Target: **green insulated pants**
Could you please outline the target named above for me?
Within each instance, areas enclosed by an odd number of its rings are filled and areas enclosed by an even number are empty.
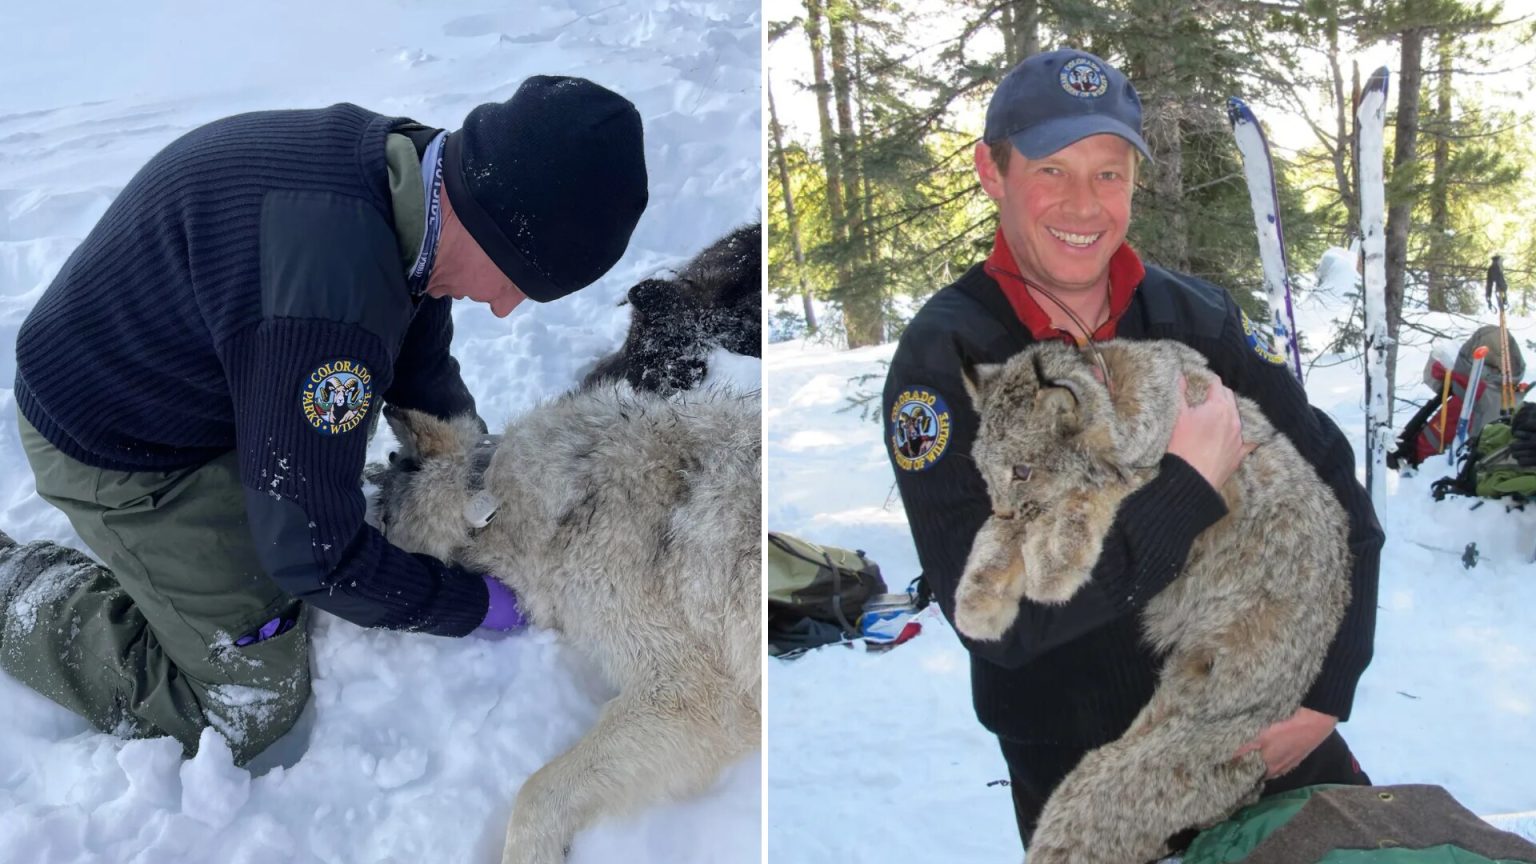
[[[243,495],[233,451],[198,467],[162,472],[116,472],[89,467],[61,453],[18,415],[22,442],[35,476],[38,494],[65,513],[78,534],[106,566],[57,544],[35,543],[0,551],[0,566],[19,572],[9,605],[0,616],[0,668],[32,688],[89,719],[100,730],[131,736],[171,735],[193,754],[202,729],[211,725],[227,739],[238,763],[244,763],[289,730],[311,693],[306,609],[261,571],[248,529]],[[296,627],[272,638],[239,648],[234,641],[280,615],[299,618]]]

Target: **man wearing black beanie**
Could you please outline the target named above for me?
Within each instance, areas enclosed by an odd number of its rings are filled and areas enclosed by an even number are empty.
[[[49,541],[18,545],[0,534],[0,668],[104,729],[135,736],[172,735],[193,753],[203,728],[216,728],[243,764],[292,726],[309,695],[307,608],[313,605],[360,625],[460,636],[479,628],[514,629],[523,622],[516,598],[500,581],[394,548],[367,524],[359,480],[380,400],[447,418],[476,411],[450,350],[452,297],[476,300],[503,317],[526,297],[545,303],[590,285],[617,263],[648,200],[641,120],[626,98],[582,78],[537,76],[524,82],[507,102],[480,105],[451,133],[344,104],[316,110],[259,112],[218,120],[171,143],[134,176],[56,277],[18,332],[15,390],[22,441],[41,497],[60,508],[102,563]]]

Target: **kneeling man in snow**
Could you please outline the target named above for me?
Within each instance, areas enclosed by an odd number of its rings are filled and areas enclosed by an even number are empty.
[[[0,669],[109,731],[132,736],[171,735],[191,754],[209,725],[224,735],[242,764],[291,728],[311,692],[306,614],[311,605],[363,626],[460,636],[480,628],[513,629],[523,621],[515,596],[499,581],[395,548],[365,522],[361,479],[368,438],[384,402],[446,418],[476,411],[451,352],[451,299],[471,298],[504,317],[525,298],[549,302],[589,285],[617,263],[648,200],[640,116],[630,101],[583,78],[530,77],[507,102],[481,105],[452,133],[340,103],[325,109],[250,113],[212,122],[169,144],[130,181],[40,299],[18,333],[15,391],[21,436],[40,496],[61,509],[105,567],[72,549],[45,542],[18,545],[0,533]]]

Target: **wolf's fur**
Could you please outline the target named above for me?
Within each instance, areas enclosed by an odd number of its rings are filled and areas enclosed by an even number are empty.
[[[1318,672],[1349,597],[1346,517],[1326,485],[1250,399],[1237,398],[1245,439],[1258,445],[1221,490],[1230,514],[1197,537],[1183,573],[1147,604],[1140,618],[1147,643],[1166,656],[1154,696],[1120,738],[1087,754],[1047,801],[1028,851],[1029,864],[1140,864],[1163,853],[1165,840],[1184,828],[1212,824],[1257,795],[1266,769],[1257,751],[1233,762],[1232,754],[1266,727],[1293,714]],[[1189,402],[1198,405],[1216,380],[1199,353],[1177,342],[1124,342],[1100,345],[1113,393],[1087,354],[1058,343],[1036,345],[1002,365],[967,369],[967,383],[982,421],[973,453],[994,507],[974,541],[956,597],[956,627],[975,639],[999,639],[1013,622],[1023,596],[1040,603],[1065,603],[1087,582],[1121,501],[1156,475],[1178,412],[1178,375],[1187,375]]]
[[[507,428],[480,479],[473,467],[477,441],[482,453],[487,443],[469,417],[449,424],[416,412],[385,412],[407,451],[402,465],[417,464],[415,472],[395,468],[380,476],[379,522],[391,543],[498,575],[513,588],[534,624],[559,631],[570,643],[592,656],[619,692],[584,739],[530,777],[519,792],[508,830],[504,863],[547,864],[561,861],[574,833],[595,819],[639,805],[702,792],[727,764],[760,746],[760,396],[709,390],[668,399],[618,383],[583,389],[529,412]],[[475,531],[465,517],[466,507],[482,487],[501,506],[490,523]]]
[[[627,380],[633,388],[666,394],[696,387],[707,374],[707,353],[716,346],[741,355],[761,356],[761,225],[753,224],[735,230],[700,253],[672,279],[648,279],[630,288],[627,301],[632,309],[631,327],[622,349],[600,361],[584,382],[588,386],[604,381]]]

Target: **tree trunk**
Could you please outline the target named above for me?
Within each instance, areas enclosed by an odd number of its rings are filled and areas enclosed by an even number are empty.
[[[1144,73],[1137,80],[1147,82],[1143,91],[1145,139],[1151,152],[1153,165],[1143,167],[1150,170],[1152,192],[1161,225],[1157,253],[1159,262],[1173,270],[1186,271],[1189,267],[1187,223],[1183,187],[1183,139],[1181,121],[1184,107],[1178,93],[1176,59],[1170,51],[1153,49],[1142,55]],[[1172,33],[1172,22],[1163,21],[1168,31]]]
[[[1361,242],[1357,271],[1364,276],[1364,250],[1363,246],[1364,230],[1360,223],[1362,206],[1360,188],[1361,176],[1359,159],[1360,131],[1358,112],[1362,94],[1359,61],[1352,61],[1351,100],[1349,113],[1352,131],[1349,141],[1349,146],[1352,186],[1350,206],[1355,215],[1355,219],[1352,229]]]
[[[1000,34],[1003,39],[1004,64],[1006,69],[1010,69],[1017,63],[1016,52],[1013,35],[1016,30],[1014,3],[1005,2],[999,10],[999,24]]]
[[[1040,51],[1038,25],[1039,12],[1037,0],[1008,0],[1001,9],[1001,20],[1006,66],[1010,69],[1026,58]]]
[[[1346,100],[1344,89],[1344,81],[1339,63],[1338,30],[1336,16],[1329,24],[1329,61],[1332,74],[1333,96],[1336,107],[1336,145],[1333,150],[1332,159],[1337,188],[1347,211],[1347,225],[1352,232],[1358,232],[1360,219],[1358,202],[1352,177],[1353,154],[1352,149],[1353,139],[1351,118],[1354,112],[1354,99]]]
[[[823,165],[826,177],[826,193],[829,221],[834,239],[842,239],[839,233],[844,227],[841,187],[841,170],[830,111],[831,86],[827,79],[825,69],[821,0],[804,0],[807,13],[805,28],[812,56],[813,88],[816,95]]]
[[[867,152],[866,145],[871,127],[865,99],[866,88],[862,83],[867,81],[863,65],[864,49],[860,28],[856,19],[854,25],[854,80],[860,83],[855,92],[857,103],[858,126],[857,149],[861,155]],[[860,158],[862,185],[859,196],[862,203],[863,243],[866,260],[873,264],[877,262],[879,257],[878,243],[874,235],[875,227],[875,207],[874,190],[867,164]]]
[[[1442,31],[1438,38],[1439,79],[1436,84],[1437,103],[1433,155],[1433,178],[1430,190],[1430,226],[1428,272],[1428,309],[1435,312],[1449,311],[1449,296],[1451,292],[1452,273],[1450,225],[1448,199],[1449,179],[1447,175],[1449,162],[1452,96],[1452,70],[1454,37],[1450,31]]]
[[[783,194],[788,228],[796,269],[798,283],[802,299],[808,333],[815,333],[817,328],[811,295],[806,280],[804,255],[800,235],[798,217],[782,142],[782,129],[777,118],[775,105],[767,70],[764,70],[764,82],[767,93],[770,117],[771,147]]]
[[[828,0],[827,17],[834,98],[838,124],[836,143],[843,172],[844,212],[846,246],[839,251],[840,271],[846,270],[850,276],[838,292],[843,308],[849,349],[884,342],[883,304],[879,282],[859,275],[868,275],[868,268],[854,269],[853,263],[865,261],[863,210],[858,194],[862,188],[860,157],[857,145],[858,133],[853,120],[852,78],[849,67],[848,31],[854,13],[847,0]]]
[[[1416,161],[1419,102],[1422,68],[1421,54],[1426,30],[1415,28],[1401,32],[1401,62],[1398,80],[1398,99],[1391,180],[1401,189],[1395,200],[1389,200],[1385,240],[1387,324],[1388,328],[1387,397],[1388,419],[1393,415],[1397,343],[1404,301],[1407,249],[1413,201],[1413,194],[1406,181],[1412,176]]]

